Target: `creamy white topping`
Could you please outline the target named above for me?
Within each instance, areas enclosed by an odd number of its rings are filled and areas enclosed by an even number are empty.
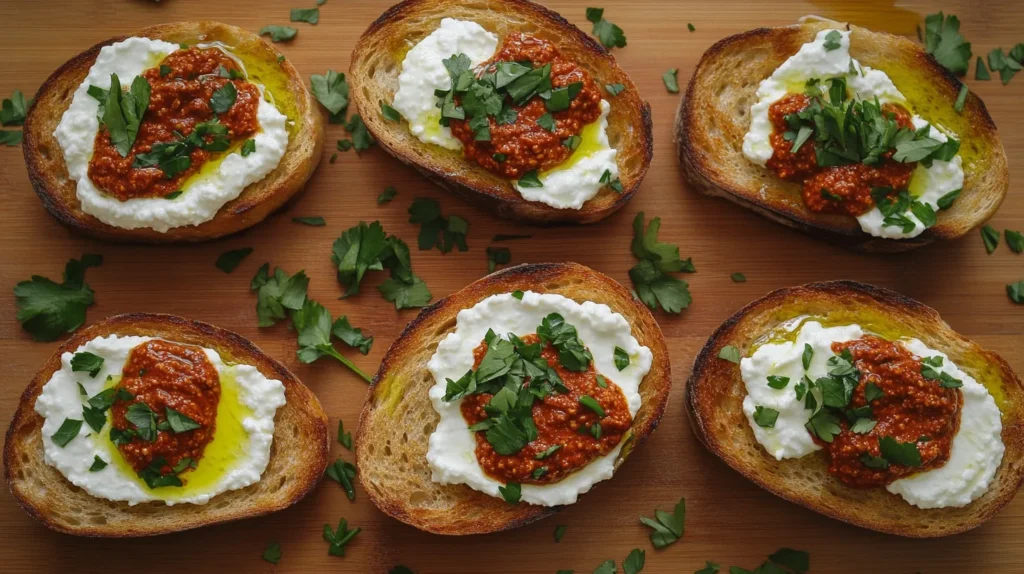
[[[467,54],[474,68],[490,59],[497,49],[498,37],[475,22],[443,18],[439,28],[412,47],[403,60],[396,93],[392,105],[407,121],[410,132],[422,142],[436,145],[452,150],[462,150],[462,143],[452,135],[450,128],[439,124],[440,116],[435,90],[449,90],[452,81],[442,61],[460,53]],[[601,100],[601,117],[585,127],[581,135],[583,142],[573,155],[560,165],[538,175],[543,187],[524,187],[515,182],[514,186],[525,200],[539,202],[560,209],[579,209],[608,183],[618,178],[619,172],[616,160],[616,150],[611,147],[607,135],[608,117],[611,107],[607,100]]]
[[[825,328],[817,321],[806,321],[797,332],[795,342],[767,343],[759,347],[751,357],[741,359],[741,375],[748,393],[743,402],[743,409],[757,441],[776,459],[799,458],[821,449],[814,441],[805,427],[812,413],[796,395],[795,386],[804,376],[802,360],[805,343],[812,346],[813,358],[806,374],[812,381],[827,374],[826,362],[832,356],[831,343],[860,339],[865,333],[857,324]],[[893,481],[886,488],[911,504],[924,509],[966,505],[981,496],[988,488],[1001,462],[1004,450],[1000,413],[991,394],[971,376],[957,367],[944,353],[930,348],[916,338],[898,342],[919,358],[943,357],[943,365],[936,369],[962,381],[963,406],[960,412],[960,426],[952,442],[950,459],[945,465]],[[760,427],[753,418],[757,406],[775,409],[780,413],[773,428]],[[790,383],[780,390],[769,387],[767,377],[771,375],[789,377]]]
[[[423,142],[441,146],[453,150],[462,150],[462,142],[453,136],[449,127],[440,125],[440,109],[436,107],[435,90],[447,90],[451,88],[451,78],[442,61],[460,53],[469,57],[472,67],[477,67],[493,55],[497,47],[498,37],[475,22],[444,18],[439,27],[413,47],[404,58],[398,80],[399,88],[391,105],[407,120],[410,132]]]
[[[62,448],[50,438],[67,418],[82,420],[85,401],[105,389],[107,376],[120,376],[131,349],[153,337],[111,335],[93,339],[61,357],[61,366],[44,386],[35,404],[35,411],[43,417],[42,438],[46,463],[58,469],[71,483],[96,497],[136,504],[148,501],[163,501],[168,505],[183,503],[204,504],[220,493],[245,487],[258,482],[268,463],[275,425],[274,418],[276,410],[285,404],[284,386],[279,380],[268,379],[253,366],[241,364],[228,366],[214,349],[203,349],[224,383],[224,378],[230,376],[238,390],[237,398],[249,413],[240,422],[247,435],[230,461],[200,459],[199,467],[205,474],[211,471],[204,464],[225,465],[215,469],[218,477],[195,488],[187,483],[185,488],[165,487],[150,489],[126,464],[112,444],[109,437],[109,420],[98,434],[87,424],[83,424],[78,435]],[[72,371],[71,360],[77,352],[89,352],[104,358],[101,370],[93,378],[89,373]],[[100,471],[89,471],[97,456],[109,464]],[[222,392],[221,401],[230,400],[232,395]],[[217,439],[217,429],[213,440],[207,447],[208,453]],[[80,394],[79,383],[85,390],[85,395]],[[186,477],[200,470],[187,472]]]
[[[485,474],[475,456],[476,441],[460,411],[461,399],[445,403],[446,379],[457,380],[474,366],[473,350],[482,342],[489,328],[499,335],[510,333],[521,336],[535,333],[543,318],[552,312],[561,314],[566,322],[574,326],[582,343],[592,352],[596,371],[603,374],[620,387],[627,401],[631,415],[635,416],[642,404],[638,386],[651,367],[653,354],[632,336],[630,326],[626,319],[605,305],[587,301],[581,304],[557,294],[543,294],[526,291],[520,301],[509,293],[491,296],[458,313],[455,330],[442,340],[427,365],[436,382],[429,392],[430,399],[441,420],[429,438],[427,460],[432,472],[432,481],[444,484],[462,484],[495,497],[501,497],[498,488],[502,483]],[[621,441],[615,449],[558,482],[542,485],[522,484],[522,501],[535,505],[554,506],[575,503],[579,495],[590,490],[594,484],[611,477],[622,445]],[[630,356],[630,365],[620,372],[614,365],[614,349],[617,345]]]
[[[760,83],[757,92],[757,101],[750,109],[751,125],[743,140],[743,153],[752,162],[764,167],[773,154],[770,137],[773,130],[769,117],[769,107],[790,93],[802,92],[808,79],[844,78],[856,99],[877,99],[881,103],[895,103],[909,108],[907,101],[885,72],[864,66],[850,56],[850,32],[840,30],[824,30],[818,33],[814,41],[803,44],[798,51],[775,70],[771,76]],[[910,193],[914,198],[938,211],[937,200],[948,192],[962,188],[964,179],[961,157],[957,155],[950,162],[935,160],[929,168],[919,163],[911,176]],[[925,226],[911,211],[904,214],[915,223],[914,230],[904,233],[900,226],[883,226],[884,218],[878,208],[874,208],[857,218],[862,230],[876,237],[893,238],[912,238],[924,232]],[[832,50],[825,50],[826,35],[834,31],[840,32],[840,46]],[[947,136],[938,126],[932,125],[929,134],[934,139],[946,142]],[[922,128],[929,123],[918,115],[911,115],[915,128]]]
[[[98,189],[88,176],[88,167],[93,155],[95,137],[100,127],[98,116],[99,102],[86,92],[91,84],[105,90],[110,87],[110,74],[116,74],[122,87],[129,86],[136,76],[155,66],[169,54],[179,49],[179,45],[146,38],[132,37],[102,48],[88,74],[73,96],[72,103],[61,119],[54,133],[63,152],[70,179],[77,183],[76,192],[83,211],[110,225],[126,229],[149,228],[161,233],[176,227],[200,224],[213,218],[223,205],[239,196],[247,186],[264,178],[278,165],[287,147],[289,135],[285,126],[287,119],[275,106],[261,97],[256,114],[261,129],[253,138],[257,144],[255,150],[244,158],[238,151],[225,155],[216,169],[191,178],[184,183],[181,195],[173,199],[155,198],[135,198],[123,201]]]
[[[516,182],[516,188],[526,200],[540,202],[556,208],[565,209],[580,209],[584,203],[594,197],[609,182],[618,178],[619,172],[616,160],[617,152],[610,146],[607,134],[608,118],[611,107],[607,101],[602,99],[600,103],[601,115],[595,123],[585,127],[582,134],[584,142],[569,159],[551,170],[541,173],[539,178],[544,187],[536,188],[523,187]]]

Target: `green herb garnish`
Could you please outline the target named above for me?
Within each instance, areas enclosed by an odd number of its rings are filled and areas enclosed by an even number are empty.
[[[217,259],[215,263],[216,267],[225,273],[230,273],[240,265],[242,261],[248,257],[253,251],[252,247],[239,248],[241,249],[232,250],[222,253]]]

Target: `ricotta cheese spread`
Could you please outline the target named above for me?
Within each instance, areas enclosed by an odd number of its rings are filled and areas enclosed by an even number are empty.
[[[435,90],[448,90],[451,86],[451,78],[442,61],[460,53],[469,56],[473,69],[488,60],[496,50],[499,38],[475,22],[444,18],[438,28],[410,49],[402,63],[398,80],[399,86],[391,106],[407,120],[410,132],[422,142],[437,145],[452,150],[462,150],[462,143],[453,136],[449,127],[440,125],[440,109],[436,107]]]
[[[770,106],[792,92],[802,92],[807,81],[813,78],[821,79],[844,78],[856,99],[877,99],[881,104],[892,103],[907,107],[912,112],[904,95],[899,91],[885,72],[864,66],[850,56],[850,32],[840,30],[823,30],[818,33],[814,41],[804,44],[797,52],[776,69],[770,77],[761,82],[756,93],[757,101],[750,109],[751,125],[743,140],[743,153],[752,162],[764,166],[774,153],[769,139],[773,129],[769,116]],[[957,155],[950,161],[934,160],[930,168],[919,163],[911,176],[910,187],[911,196],[939,212],[938,199],[949,192],[963,187],[964,175],[961,156]],[[862,230],[876,237],[891,238],[912,238],[923,233],[926,227],[911,211],[903,214],[916,224],[914,229],[906,233],[898,226],[883,226],[883,215],[877,206],[857,217]],[[838,31],[841,36],[838,48],[830,50],[825,49],[826,36],[832,31]],[[945,142],[948,136],[932,124],[928,137]],[[920,129],[930,124],[918,115],[912,114],[913,127]]]
[[[794,342],[765,343],[740,363],[741,375],[748,394],[743,401],[743,409],[757,441],[776,459],[799,458],[821,449],[805,427],[812,413],[796,396],[793,383],[777,390],[768,386],[767,377],[771,375],[788,377],[795,383],[804,377],[802,361],[805,343],[812,346],[813,356],[806,374],[812,381],[827,375],[826,361],[836,354],[831,351],[831,343],[860,339],[865,333],[859,325],[824,327],[817,321],[808,321],[799,326]],[[966,505],[981,496],[988,488],[1001,462],[1004,450],[1000,412],[988,390],[949,360],[945,354],[930,348],[916,338],[899,342],[908,351],[921,358],[943,357],[943,365],[935,369],[962,381],[963,402],[959,429],[953,439],[950,458],[943,466],[895,480],[886,486],[888,491],[901,496],[910,504],[924,509]],[[760,427],[754,420],[756,405],[774,409],[780,412],[773,428]]]
[[[432,472],[432,481],[444,484],[464,484],[494,497],[501,497],[498,487],[504,484],[483,473],[475,453],[476,441],[460,411],[462,399],[445,402],[446,379],[457,380],[474,366],[473,351],[484,339],[489,328],[501,336],[510,333],[520,336],[535,333],[543,318],[556,312],[576,328],[580,340],[592,353],[596,372],[607,374],[621,389],[626,399],[631,416],[635,416],[641,406],[640,383],[651,367],[653,354],[632,336],[630,326],[625,318],[605,305],[592,302],[579,303],[557,294],[544,294],[526,291],[520,301],[510,293],[489,296],[472,307],[458,312],[455,330],[442,340],[427,366],[435,381],[428,395],[441,420],[429,438],[427,460]],[[610,452],[556,483],[539,485],[523,484],[521,501],[548,507],[571,504],[595,484],[612,476],[624,440]],[[631,364],[621,371],[615,367],[613,356],[616,345],[627,352]]]
[[[586,201],[590,200],[609,182],[618,178],[619,172],[616,160],[617,151],[610,146],[607,134],[608,115],[612,106],[603,98],[600,103],[601,115],[597,121],[585,126],[581,134],[583,142],[573,155],[559,166],[538,175],[543,187],[522,187],[517,182],[515,186],[525,200],[540,202],[559,209],[580,209]]]
[[[82,210],[106,224],[126,229],[147,228],[163,233],[175,227],[200,224],[213,218],[223,205],[239,196],[247,186],[261,180],[277,167],[288,145],[287,118],[272,104],[261,98],[256,112],[261,131],[253,137],[256,143],[256,150],[244,157],[238,152],[226,154],[214,168],[189,179],[182,188],[182,194],[174,199],[154,198],[136,198],[122,201],[99,190],[88,176],[88,167],[94,151],[94,140],[100,128],[99,102],[87,93],[90,84],[106,90],[110,88],[110,74],[116,74],[122,86],[129,86],[136,76],[155,66],[169,54],[179,49],[177,44],[145,38],[133,37],[102,48],[88,74],[76,91],[54,134],[62,150],[70,179],[76,182],[76,192]]]
[[[44,386],[34,408],[44,419],[42,430],[45,462],[56,468],[73,484],[93,496],[134,505],[150,501],[163,501],[168,505],[183,503],[204,504],[220,493],[246,487],[259,481],[269,462],[276,410],[285,404],[284,386],[280,381],[266,378],[253,366],[241,364],[227,365],[214,349],[203,349],[220,376],[222,393],[218,407],[214,438],[206,447],[196,469],[187,473],[185,487],[161,487],[150,489],[124,460],[109,436],[110,418],[98,434],[85,423],[76,436],[62,448],[50,438],[67,418],[82,420],[85,401],[106,388],[108,376],[119,377],[131,350],[153,337],[109,335],[92,339],[74,351],[62,354],[61,366]],[[77,352],[89,352],[104,358],[100,371],[92,378],[88,372],[72,371],[71,360]],[[102,470],[90,471],[96,456],[108,463]],[[239,443],[230,441],[235,436],[239,437]]]
[[[449,127],[440,125],[440,111],[435,90],[448,90],[451,86],[451,78],[443,63],[444,59],[462,53],[469,57],[474,69],[494,56],[499,38],[475,22],[444,18],[438,28],[410,49],[403,60],[398,80],[399,88],[391,105],[407,120],[410,132],[422,142],[457,151],[463,148],[461,141],[454,137]],[[580,147],[562,164],[538,175],[543,187],[522,187],[517,182],[513,185],[523,198],[561,209],[579,209],[606,185],[618,178],[619,172],[616,160],[616,150],[611,147],[607,135],[608,117],[611,107],[607,100],[601,99],[601,117],[582,129]]]

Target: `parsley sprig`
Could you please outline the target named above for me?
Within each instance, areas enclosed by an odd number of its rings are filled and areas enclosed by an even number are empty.
[[[379,221],[368,224],[363,222],[345,231],[334,243],[332,250],[332,260],[337,267],[338,281],[346,288],[343,298],[359,293],[360,284],[366,272],[387,269],[391,276],[377,288],[385,299],[394,303],[397,309],[426,306],[432,296],[424,282],[412,272],[409,248],[405,242],[395,236],[386,234]]]
[[[372,378],[335,349],[332,342],[332,336],[366,354],[372,344],[372,338],[363,337],[361,329],[353,328],[344,315],[333,322],[331,313],[320,304],[307,296],[308,279],[302,271],[290,276],[280,268],[276,268],[273,275],[269,275],[269,263],[265,263],[257,272],[250,285],[250,289],[257,292],[257,315],[260,327],[268,327],[290,316],[293,328],[298,332],[298,358],[305,363],[311,363],[324,356],[329,356],[339,361],[367,382],[372,382]]]
[[[965,75],[972,55],[971,45],[959,32],[960,22],[957,16],[953,15],[945,16],[942,11],[925,17],[925,47],[927,52],[933,55],[940,64],[957,75]]]
[[[671,512],[655,509],[655,518],[640,516],[641,523],[651,528],[650,539],[656,549],[663,548],[675,542],[683,536],[686,511],[685,498],[681,498]]]
[[[653,311],[660,305],[668,313],[678,313],[689,306],[692,300],[687,283],[668,274],[676,272],[687,272],[691,273],[695,271],[691,259],[681,260],[677,246],[658,242],[661,220],[655,216],[645,228],[644,212],[639,212],[633,222],[634,237],[631,246],[634,256],[640,260],[629,272],[637,297]]]
[[[419,197],[414,199],[407,212],[411,215],[408,222],[421,225],[418,237],[418,246],[420,250],[428,250],[436,247],[443,253],[448,253],[456,246],[460,252],[468,251],[466,236],[470,225],[464,218],[454,215],[444,217],[441,212],[440,205],[435,199]]]
[[[16,317],[24,329],[29,332],[35,341],[53,341],[65,333],[72,332],[85,322],[86,310],[94,302],[94,292],[84,280],[86,268],[98,266],[102,263],[102,255],[84,254],[81,259],[70,259],[65,266],[62,283],[58,284],[45,277],[33,275],[30,280],[19,282],[14,289],[18,311]]]
[[[614,47],[625,47],[627,43],[623,30],[618,26],[604,19],[604,9],[588,7],[586,10],[586,16],[587,20],[594,24],[592,32],[606,49],[610,49]]]

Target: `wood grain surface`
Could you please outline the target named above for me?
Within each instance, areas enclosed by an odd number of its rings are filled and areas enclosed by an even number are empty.
[[[814,572],[1020,572],[1024,563],[1024,496],[979,529],[947,540],[905,540],[846,526],[780,500],[749,483],[706,452],[689,431],[682,403],[683,388],[696,352],[714,328],[741,306],[775,288],[817,280],[851,278],[895,289],[935,307],[955,329],[1003,355],[1018,372],[1024,371],[1024,308],[1008,301],[1003,285],[1024,279],[1024,258],[1002,247],[987,256],[978,233],[899,256],[864,256],[811,240],[726,202],[701,196],[685,186],[671,139],[671,124],[680,96],[667,93],[660,78],[665,69],[678,67],[681,85],[687,81],[703,51],[722,37],[763,25],[784,25],[809,12],[911,36],[924,15],[941,9],[959,15],[976,55],[1023,41],[1024,4],[1004,0],[933,3],[833,2],[699,2],[642,0],[550,1],[549,6],[589,31],[584,14],[587,3],[604,5],[606,18],[624,28],[630,45],[614,53],[653,107],[656,151],[651,170],[634,200],[614,216],[594,226],[533,229],[502,221],[452,198],[379,150],[340,153],[334,165],[325,161],[344,130],[330,125],[325,160],[296,204],[241,235],[203,245],[171,247],[109,245],[76,236],[57,224],[45,211],[28,183],[20,148],[0,147],[0,288],[0,350],[5,372],[0,389],[0,420],[8,421],[27,382],[58,344],[33,342],[15,320],[14,284],[36,274],[58,279],[66,260],[86,252],[103,254],[104,264],[86,275],[97,296],[87,320],[130,311],[168,312],[206,321],[241,333],[293,369],[319,396],[334,425],[340,418],[353,427],[366,390],[365,383],[329,359],[302,366],[295,356],[295,336],[284,327],[258,329],[248,283],[263,261],[311,276],[310,295],[377,338],[369,356],[350,355],[369,372],[415,311],[396,312],[374,289],[382,274],[370,278],[359,296],[342,301],[329,257],[331,244],[341,231],[362,220],[380,220],[386,229],[414,245],[416,230],[405,211],[414,197],[439,198],[445,213],[459,214],[470,222],[468,253],[413,252],[413,265],[439,299],[487,273],[485,249],[494,233],[531,233],[533,238],[509,243],[514,263],[577,260],[628,284],[630,224],[637,211],[662,217],[662,237],[692,257],[698,273],[688,276],[695,302],[678,317],[657,313],[670,347],[675,386],[662,426],[613,479],[554,517],[505,534],[449,539],[419,532],[382,515],[359,489],[354,503],[330,480],[292,509],[263,518],[156,538],[126,541],[76,539],[50,532],[22,512],[8,494],[0,494],[0,534],[4,572],[110,571],[279,572],[332,571],[382,573],[400,563],[420,574],[496,572],[551,573],[561,568],[590,573],[605,559],[622,560],[634,546],[647,550],[645,574],[692,572],[710,561],[752,568],[782,545],[810,551]],[[62,62],[97,42],[153,24],[181,20],[213,19],[248,28],[288,23],[289,8],[315,2],[248,0],[95,1],[91,0],[5,0],[0,6],[5,38],[0,94],[7,98],[16,87],[30,96]],[[296,41],[278,46],[304,75],[348,69],[351,49],[366,26],[388,6],[387,2],[328,0],[316,26],[299,23]],[[1019,159],[1024,150],[1023,75],[1010,83],[966,81],[985,101],[1000,130],[1010,161],[1012,182],[1024,179]],[[685,495],[688,509],[685,538],[663,551],[654,551],[637,516],[670,506]],[[320,529],[343,516],[363,530],[342,558],[329,556]],[[992,222],[999,230],[1024,228],[1024,197],[1014,189]],[[226,275],[212,265],[219,253],[245,245],[256,250],[233,274]],[[276,567],[259,559],[265,545],[279,540],[284,556]],[[317,229],[292,223],[292,216],[324,216],[329,225]],[[378,207],[374,199],[389,184],[400,192],[392,203]],[[569,525],[563,540],[556,545],[552,533],[558,524]],[[336,445],[333,455],[352,460],[353,454]],[[745,272],[747,283],[732,283],[732,272]]]

